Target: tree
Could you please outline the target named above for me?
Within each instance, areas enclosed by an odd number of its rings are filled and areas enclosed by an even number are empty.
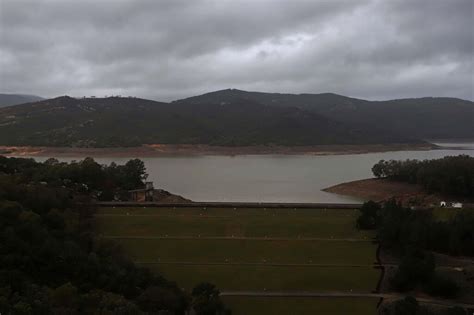
[[[406,291],[414,288],[418,285],[431,281],[435,272],[435,263],[433,254],[416,249],[413,249],[408,251],[408,252],[402,259],[395,275],[391,280],[391,284],[393,288],[399,291]]]
[[[426,283],[424,290],[429,294],[435,296],[439,296],[445,298],[455,298],[458,294],[460,289],[456,282],[444,276],[439,275],[435,275],[430,281]]]
[[[52,291],[51,298],[53,307],[55,313],[66,314],[78,314],[79,306],[79,296],[77,288],[68,282],[58,287]]]
[[[361,229],[368,230],[375,229],[377,225],[379,218],[379,213],[381,209],[381,206],[377,203],[373,201],[368,201],[363,204],[360,210],[361,214],[358,218],[356,223],[358,228]]]
[[[203,282],[199,284],[193,288],[192,293],[192,306],[195,311],[197,315],[219,315],[230,314],[230,311],[225,308],[223,303],[220,299],[220,293],[218,289],[212,284]]]

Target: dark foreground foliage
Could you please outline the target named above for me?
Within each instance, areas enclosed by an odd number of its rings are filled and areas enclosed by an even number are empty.
[[[474,158],[466,155],[461,155],[457,156],[450,156],[439,159],[418,161],[420,160],[410,160],[400,161],[392,160],[388,161],[382,160],[373,166],[372,171],[377,178],[388,178],[388,179],[421,185],[430,192],[434,192],[461,197],[474,198]]]
[[[439,221],[434,219],[430,210],[413,210],[405,208],[393,201],[389,201],[382,206],[373,202],[366,202],[361,209],[361,214],[357,222],[359,229],[376,229],[378,242],[386,249],[398,254],[401,258],[400,264],[396,273],[391,280],[391,287],[398,291],[409,291],[415,289],[421,289],[431,295],[452,298],[458,294],[459,288],[455,282],[437,273],[434,257],[432,251],[453,255],[474,256],[474,210],[465,210],[458,212],[450,221]]]
[[[382,206],[373,202],[366,202],[361,209],[361,214],[357,221],[358,227],[362,229],[377,229],[377,238],[384,247],[399,252],[409,248],[419,248],[457,256],[474,256],[474,210],[466,209],[458,212],[450,220],[444,221],[436,220],[433,216],[431,210],[412,210],[404,207],[392,200],[386,203]]]
[[[436,311],[420,305],[415,298],[411,297],[407,297],[387,305],[385,305],[381,308],[380,313],[382,315],[465,315],[467,314],[465,310],[459,307],[454,307]]]
[[[181,290],[176,284],[135,265],[121,251],[115,244],[96,237],[92,226],[93,206],[89,201],[92,194],[109,189],[127,189],[141,186],[146,175],[142,161],[133,160],[122,166],[102,167],[89,158],[77,163],[65,164],[52,159],[44,163],[37,163],[29,159],[7,159],[0,156],[0,314],[184,314],[189,308],[191,297]]]
[[[221,292],[213,284],[207,283],[199,283],[192,291],[192,298],[193,296],[192,306],[197,315],[229,315],[232,313],[224,305],[219,296]]]

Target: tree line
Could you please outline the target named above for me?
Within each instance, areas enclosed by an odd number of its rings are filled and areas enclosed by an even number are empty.
[[[51,158],[42,163],[37,163],[34,159],[12,158],[8,158],[0,156],[0,172],[13,175],[23,181],[29,181],[33,183],[39,183],[53,187],[65,187],[81,193],[85,193],[94,198],[101,200],[111,200],[115,199],[126,200],[128,197],[128,190],[140,188],[144,187],[144,182],[148,176],[144,162],[138,159],[134,159],[130,160],[123,165],[118,165],[113,162],[109,165],[102,165],[98,163],[91,158],[86,158],[80,161],[61,162],[56,159]]]
[[[0,314],[183,314],[192,307],[197,314],[229,314],[219,297],[219,291],[211,284],[200,284],[191,292],[185,292],[175,283],[134,264],[115,243],[96,237],[92,221],[95,208],[90,201],[99,192],[120,190],[141,187],[146,176],[144,165],[140,160],[132,160],[123,165],[101,166],[91,159],[70,163],[62,163],[51,159],[43,163],[38,163],[33,160],[0,157]]]
[[[393,180],[422,185],[428,192],[436,192],[452,196],[474,198],[474,158],[466,155],[460,155],[458,156],[448,156],[440,159],[426,160],[421,161],[417,160],[407,160],[403,161],[391,160],[387,161],[381,160],[373,166],[372,171],[375,177],[380,178],[387,178]]]

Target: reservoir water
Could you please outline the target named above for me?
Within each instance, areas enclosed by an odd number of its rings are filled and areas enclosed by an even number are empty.
[[[320,189],[344,182],[372,177],[371,168],[378,160],[401,159],[432,159],[446,156],[463,154],[474,156],[474,143],[440,143],[444,148],[427,151],[401,151],[377,153],[320,156],[302,155],[253,155],[231,156],[185,156],[142,158],[146,165],[150,180],[154,182],[155,186],[183,196],[196,201],[241,201],[264,202],[328,202],[333,203],[356,202],[361,201],[354,198],[324,192]],[[95,158],[100,163],[108,164],[113,161],[119,164],[127,162],[128,158],[102,158]],[[73,160],[73,158],[61,158],[61,160]],[[36,160],[46,160],[37,156]]]

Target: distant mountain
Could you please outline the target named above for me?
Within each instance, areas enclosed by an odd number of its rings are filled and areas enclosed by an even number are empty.
[[[453,98],[425,98],[403,99],[384,101],[370,101],[348,97],[330,93],[316,94],[289,94],[250,92],[233,89],[228,89],[209,93],[177,101],[175,102],[198,105],[212,103],[225,103],[237,99],[253,102],[272,107],[294,107],[324,116],[324,117],[344,123],[355,123],[373,127],[407,137],[423,139],[463,139],[474,139],[474,102]]]
[[[270,106],[260,99],[243,97],[238,93],[218,92],[205,100],[200,97],[169,103],[163,103],[137,98],[121,98],[117,97],[76,99],[69,97],[63,97],[3,108],[0,108],[0,145],[80,146],[131,146],[154,143],[173,144],[205,144],[230,146],[247,145],[279,145],[362,144],[419,143],[414,137],[401,136],[389,130],[385,131],[376,127],[355,122],[340,122],[299,106],[288,105],[282,106]]]
[[[43,100],[44,98],[37,96],[33,95],[13,94],[1,94],[0,92],[0,107],[10,106],[20,104]]]

